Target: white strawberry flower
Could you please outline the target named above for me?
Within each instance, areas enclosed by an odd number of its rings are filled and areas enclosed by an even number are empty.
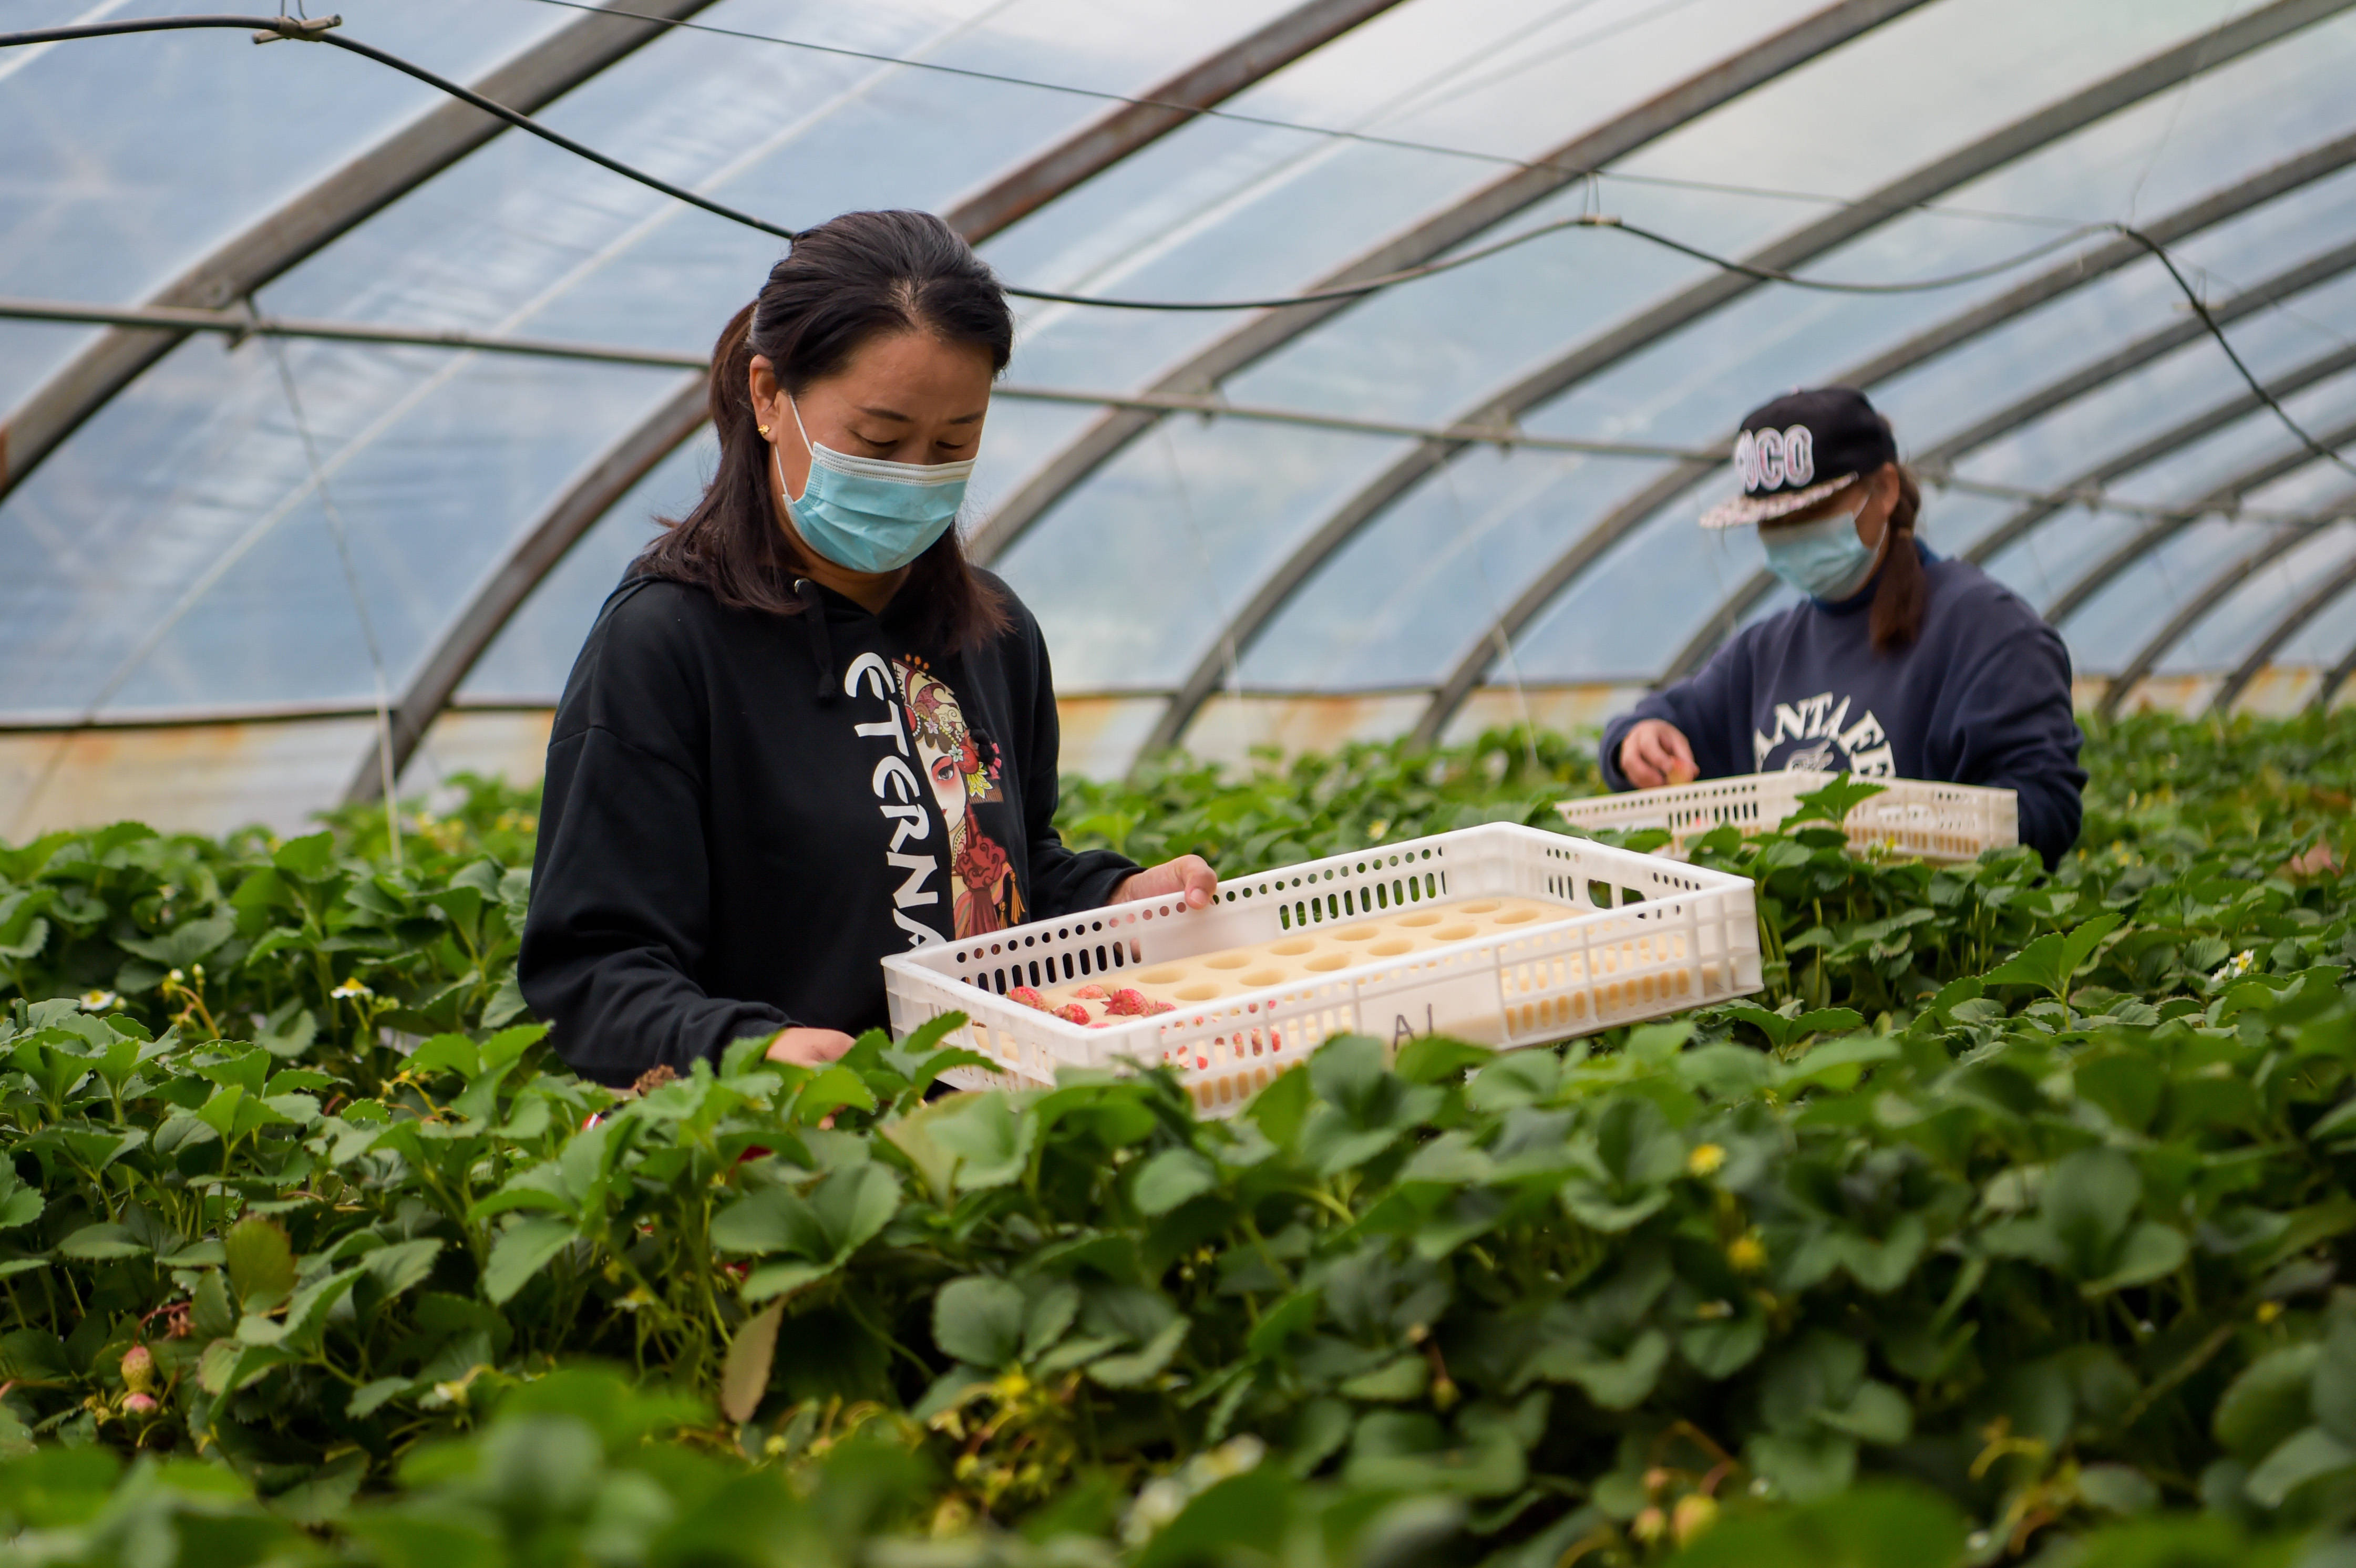
[[[2238,978],[2249,973],[2255,962],[2254,950],[2245,949],[2235,955],[2210,976],[2212,984]]]

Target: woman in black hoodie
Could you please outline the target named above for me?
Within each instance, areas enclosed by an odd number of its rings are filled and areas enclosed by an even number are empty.
[[[709,395],[722,456],[701,504],[650,544],[607,602],[573,668],[555,719],[519,982],[565,1061],[588,1078],[626,1085],[659,1065],[681,1072],[742,1036],[770,1035],[772,1058],[808,1063],[832,1060],[886,1016],[881,959],[887,953],[1135,898],[1181,895],[1207,905],[1216,881],[1192,855],[1147,870],[1111,852],[1068,850],[1055,831],[1058,730],[1050,664],[1034,620],[1001,581],[965,560],[954,525],[996,377],[1011,357],[1012,323],[998,282],[960,237],[932,214],[851,213],[805,233],[719,338]]]

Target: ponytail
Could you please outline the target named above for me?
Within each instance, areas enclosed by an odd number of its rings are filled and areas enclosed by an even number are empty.
[[[791,593],[791,581],[803,571],[790,541],[775,522],[766,462],[768,448],[759,434],[749,387],[755,304],[747,304],[729,319],[713,348],[708,388],[708,412],[721,449],[716,471],[701,502],[683,519],[662,519],[667,530],[648,544],[633,569],[641,573],[704,586],[722,604],[792,615],[802,609]]]
[[[1928,582],[1913,537],[1921,505],[1921,493],[1914,476],[1902,465],[1894,465],[1900,490],[1886,524],[1886,550],[1869,614],[1870,643],[1876,654],[1891,653],[1912,644],[1920,634],[1927,603]]]

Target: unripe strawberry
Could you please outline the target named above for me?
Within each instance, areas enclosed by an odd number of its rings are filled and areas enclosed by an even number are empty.
[[[1106,1004],[1106,1011],[1119,1016],[1144,1016],[1150,1011],[1150,1004],[1142,994],[1133,988],[1125,988],[1113,992]]]
[[[1055,1009],[1052,1015],[1076,1025],[1086,1026],[1091,1022],[1090,1016],[1085,1006],[1077,1003],[1069,1003]]]
[[[1100,985],[1089,984],[1076,988],[1072,994],[1076,998],[1090,1000],[1105,1000],[1108,993]]]
[[[1681,1547],[1690,1544],[1694,1538],[1710,1526],[1719,1515],[1719,1505],[1712,1497],[1699,1493],[1691,1493],[1679,1499],[1673,1510],[1671,1527],[1676,1543]]]
[[[1175,1004],[1163,1000],[1148,998],[1146,1011],[1149,1016],[1177,1011]]]
[[[1034,988],[1027,986],[1019,986],[1012,988],[1007,993],[1009,999],[1030,1008],[1045,1010],[1046,1005],[1044,999]]]
[[[144,1392],[133,1392],[125,1398],[123,1408],[126,1413],[135,1415],[148,1415],[155,1412],[159,1407],[156,1401],[151,1396]]]
[[[126,1387],[139,1394],[145,1394],[153,1385],[154,1363],[152,1353],[143,1345],[134,1344],[125,1351],[121,1361],[121,1372]]]

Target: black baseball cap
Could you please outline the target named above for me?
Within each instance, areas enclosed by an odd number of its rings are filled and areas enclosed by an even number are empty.
[[[1857,390],[1845,386],[1794,390],[1762,405],[1743,419],[1732,458],[1744,489],[1741,496],[1711,508],[1699,518],[1703,528],[1719,528],[1754,524],[1800,511],[1898,457],[1890,423]]]

